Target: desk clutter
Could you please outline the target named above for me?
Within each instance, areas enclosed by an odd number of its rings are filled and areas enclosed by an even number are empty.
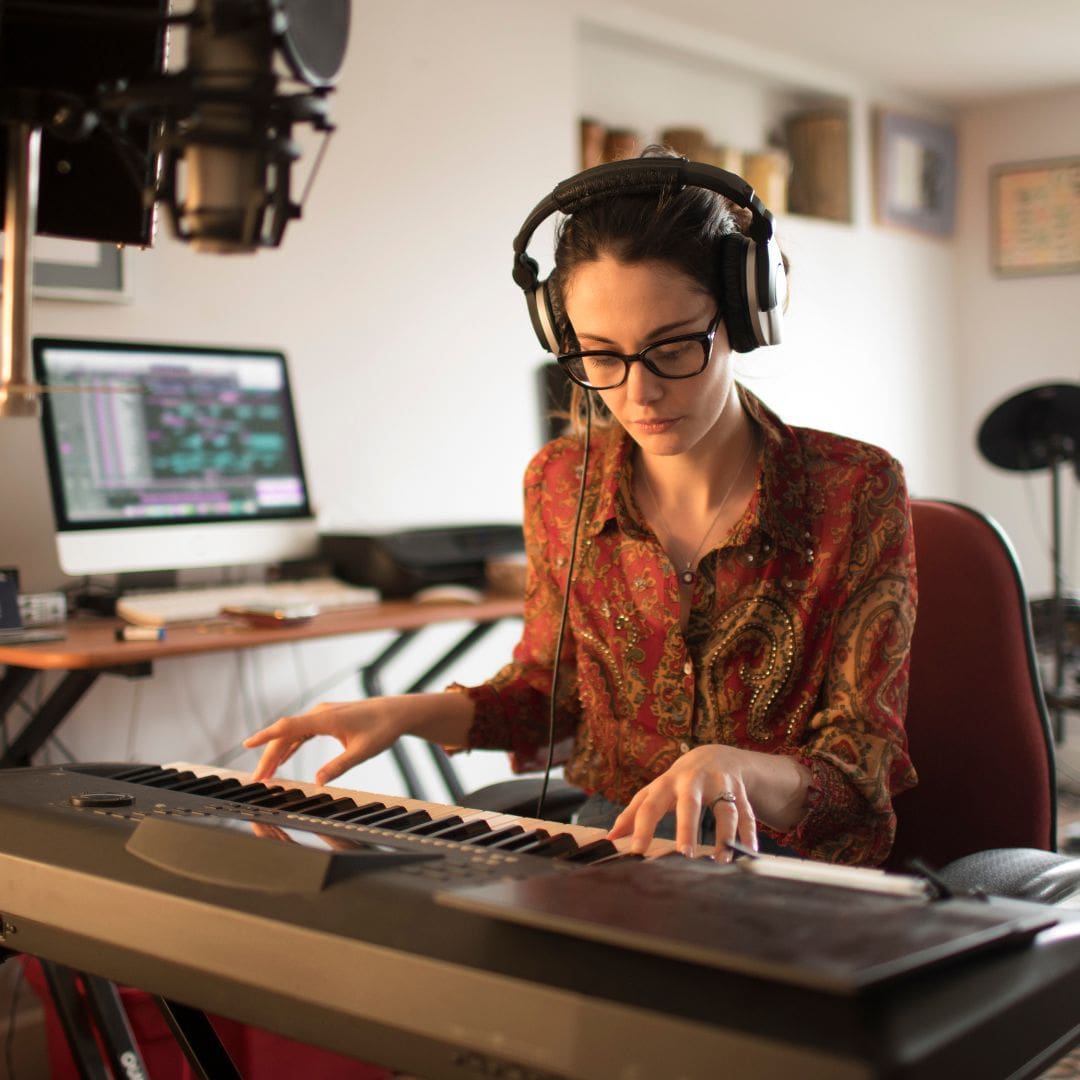
[[[257,583],[224,584],[215,586],[122,594],[116,601],[116,615],[137,626],[156,627],[214,619],[225,613],[262,625],[286,625],[325,611],[370,606],[380,601],[379,590],[366,586],[356,586],[328,576],[315,578]]]

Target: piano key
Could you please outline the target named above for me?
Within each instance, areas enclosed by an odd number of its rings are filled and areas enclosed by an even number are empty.
[[[565,861],[572,863],[584,865],[594,863],[606,859],[619,858],[619,850],[614,843],[606,838],[601,838],[579,847],[576,851],[566,856]]]
[[[518,836],[491,846],[496,849],[504,851],[518,851],[525,850],[551,837],[547,830],[539,829],[527,830]]]
[[[426,810],[415,810],[390,819],[379,822],[378,828],[401,831],[410,829],[417,825],[431,821],[431,816]]]
[[[465,841],[492,831],[490,827],[483,818],[475,818],[459,825],[449,827],[445,830],[429,834],[440,839],[456,841]]]
[[[186,783],[196,778],[193,772],[186,771],[184,772],[179,772],[173,777],[164,779],[150,785],[163,790],[176,790],[182,787]]]
[[[406,808],[400,805],[384,806],[379,809],[374,810],[357,817],[338,818],[337,820],[347,820],[355,824],[372,825],[378,825],[384,820],[398,817],[407,813]]]
[[[264,795],[248,800],[246,805],[267,808],[276,808],[286,801],[294,801],[305,794],[302,790],[297,788],[285,789],[281,787],[275,787]]]
[[[473,843],[479,846],[493,846],[512,837],[521,835],[525,830],[523,826],[515,824],[496,829],[487,834],[474,839]]]
[[[359,805],[354,804],[354,808],[335,812],[327,816],[326,820],[346,822],[352,822],[373,812],[387,808],[385,803],[372,801]]]
[[[261,794],[271,791],[278,791],[283,790],[280,785],[269,786],[261,782],[251,782],[229,792],[228,801],[242,803]]]
[[[406,835],[421,835],[428,836],[442,831],[446,828],[462,824],[464,819],[459,815],[448,815],[407,830]]]
[[[578,844],[570,833],[559,833],[535,846],[525,849],[531,854],[546,857],[555,858],[562,857],[578,850]]]
[[[277,804],[275,809],[290,813],[303,813],[312,808],[316,808],[332,801],[333,796],[327,793],[312,795],[308,795],[301,792],[300,797]]]
[[[240,786],[238,781],[212,776],[194,780],[172,789],[182,791],[191,794],[199,794],[207,796],[217,796],[221,793]]]
[[[152,777],[167,772],[160,766],[136,766],[129,769],[123,770],[112,775],[109,779],[119,780],[131,783],[146,783]],[[177,770],[167,770],[175,774]]]
[[[302,810],[295,807],[289,808],[289,812],[299,812],[309,816],[325,818],[341,811],[356,807],[356,802],[350,798],[342,797],[333,800],[328,797],[329,801]]]

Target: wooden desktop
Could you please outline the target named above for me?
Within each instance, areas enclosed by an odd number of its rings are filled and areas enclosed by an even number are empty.
[[[460,621],[470,624],[470,632],[431,669],[441,669],[447,657],[459,655],[499,621],[522,615],[521,597],[490,595],[475,603],[453,602],[424,603],[408,600],[387,601],[366,607],[329,611],[302,623],[270,627],[252,625],[238,618],[225,618],[168,627],[162,641],[118,641],[115,634],[125,625],[120,619],[79,615],[65,622],[63,640],[0,646],[0,662],[6,669],[0,684],[0,716],[7,716],[34,675],[43,671],[65,671],[64,677],[10,741],[0,758],[0,768],[26,765],[101,674],[110,673],[134,677],[150,675],[154,662],[198,654],[254,648],[274,644],[381,631],[396,631],[392,647],[432,624]],[[374,673],[366,680],[369,690],[375,687]]]

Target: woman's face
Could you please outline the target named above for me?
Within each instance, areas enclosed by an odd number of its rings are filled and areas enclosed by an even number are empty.
[[[693,280],[669,264],[657,262],[625,264],[608,255],[582,265],[569,277],[564,296],[566,310],[581,349],[605,349],[631,355],[660,340],[682,334],[705,332],[716,314],[717,301]],[[722,437],[724,427],[717,422],[737,399],[732,393],[733,379],[727,334],[722,322],[717,329],[708,366],[699,375],[679,380],[665,379],[648,370],[642,362],[632,363],[626,383],[612,390],[598,391],[603,402],[644,452],[665,456],[709,449],[712,439]]]

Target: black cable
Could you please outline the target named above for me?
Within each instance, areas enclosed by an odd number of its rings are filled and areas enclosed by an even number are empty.
[[[579,495],[575,515],[562,609],[554,656],[549,708],[549,726],[547,755],[542,785],[537,804],[536,818],[543,819],[543,811],[553,762],[556,719],[556,705],[561,653],[565,635],[570,595],[577,554],[579,532],[586,487],[591,439],[592,400],[590,392],[585,392],[586,420],[584,448]]]

